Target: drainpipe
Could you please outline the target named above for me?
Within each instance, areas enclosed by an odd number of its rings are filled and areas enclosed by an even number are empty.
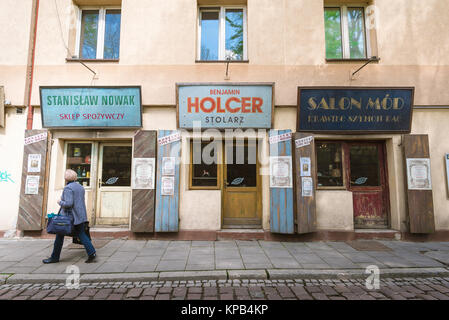
[[[31,23],[30,42],[29,56],[27,70],[29,75],[27,77],[26,96],[27,102],[26,104],[28,108],[27,123],[27,130],[31,130],[33,126],[33,117],[34,111],[31,105],[31,100],[33,81],[34,72],[35,52],[36,45],[37,27],[39,8],[39,0],[33,0],[33,10],[34,14],[32,13]]]

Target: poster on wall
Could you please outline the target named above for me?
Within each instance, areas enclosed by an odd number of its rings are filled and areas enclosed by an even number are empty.
[[[174,195],[174,176],[163,176],[161,180],[162,187],[161,188],[161,195],[165,196],[169,196]]]
[[[300,160],[300,173],[301,177],[310,177],[311,175],[311,158],[309,157],[301,157]]]
[[[270,159],[270,188],[292,188],[292,160],[291,156],[271,156]]]
[[[25,194],[32,195],[37,195],[39,190],[39,184],[40,176],[31,175],[27,175],[26,177],[25,190]]]
[[[302,177],[301,181],[302,183],[302,197],[312,197],[313,195],[313,179],[310,177]]]
[[[174,157],[163,157],[162,160],[162,175],[165,176],[174,176],[175,174],[175,164],[176,158]]]
[[[155,158],[134,158],[132,168],[132,189],[154,189],[155,171]]]
[[[29,154],[28,157],[28,173],[35,172],[39,173],[41,170],[41,154]]]
[[[406,161],[407,166],[407,170],[408,190],[431,190],[432,188],[431,180],[430,163],[430,158],[407,158]]]

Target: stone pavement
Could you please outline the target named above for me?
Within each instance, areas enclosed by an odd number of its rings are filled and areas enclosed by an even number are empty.
[[[366,278],[365,267],[375,265],[380,269],[381,275],[394,276],[411,276],[449,275],[449,242],[429,242],[423,243],[379,240],[375,241],[361,240],[350,242],[281,242],[259,241],[174,241],[148,240],[97,240],[97,263],[85,264],[86,255],[82,246],[71,244],[71,239],[67,237],[59,264],[43,265],[41,260],[51,255],[53,239],[0,239],[0,283],[52,282],[63,282],[67,275],[66,271],[68,266],[77,265],[81,274],[81,281],[96,282],[96,278],[106,282],[116,281],[195,280],[260,279],[265,280],[295,278],[324,278],[328,277],[338,278],[342,274],[346,274],[348,278]]]

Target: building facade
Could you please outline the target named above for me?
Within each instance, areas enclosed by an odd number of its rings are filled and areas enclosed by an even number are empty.
[[[359,235],[416,236],[426,239],[448,237],[449,231],[448,155],[449,94],[444,87],[449,78],[449,39],[445,14],[449,9],[449,0],[384,0],[362,1],[270,0],[72,0],[8,1],[1,2],[2,50],[0,57],[0,81],[6,100],[4,126],[0,128],[1,172],[0,192],[4,198],[0,227],[7,234],[16,229],[30,235],[44,235],[46,213],[55,212],[64,186],[64,169],[74,168],[86,190],[86,205],[91,226],[118,234],[185,239],[215,239],[219,237],[257,237],[271,240],[285,233],[293,238],[355,237]]]

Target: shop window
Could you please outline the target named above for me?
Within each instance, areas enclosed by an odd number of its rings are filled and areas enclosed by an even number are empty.
[[[100,9],[84,9],[80,10],[77,46],[80,59],[110,59],[114,60],[119,59],[120,41],[121,9],[98,8]]]
[[[343,6],[339,7],[328,7],[324,8],[325,35],[326,55],[326,59],[365,59],[368,57],[367,40],[367,33],[365,29],[365,8],[361,7],[352,7]]]
[[[212,142],[191,141],[191,183],[190,187],[193,189],[219,189],[218,168],[218,143]]]
[[[344,187],[343,173],[342,166],[343,156],[342,151],[342,147],[341,143],[329,142],[317,142],[316,145],[317,169],[317,175],[318,187]]]
[[[199,12],[198,41],[198,58],[200,61],[233,60],[246,60],[246,7],[200,7]]]
[[[85,187],[90,187],[91,165],[92,143],[68,143],[67,148],[67,163],[66,168],[71,169],[77,172],[78,178],[78,182]]]

